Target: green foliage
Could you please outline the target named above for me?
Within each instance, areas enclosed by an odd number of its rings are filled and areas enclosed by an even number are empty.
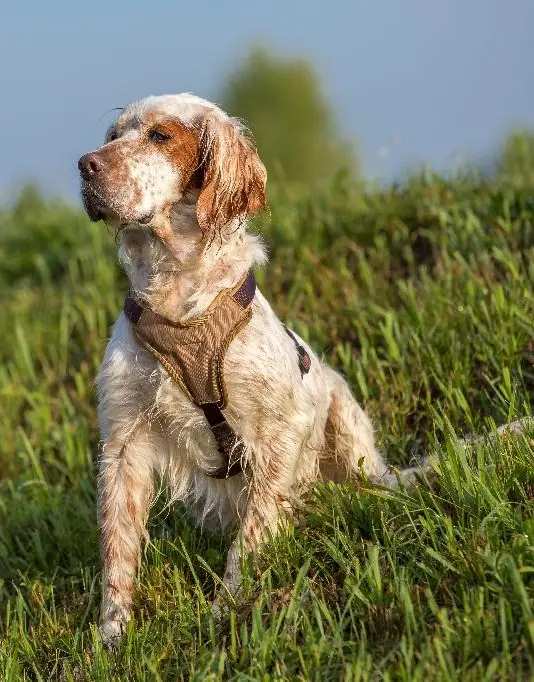
[[[505,139],[497,163],[498,172],[507,176],[510,181],[532,187],[534,183],[534,131],[526,129],[517,129],[509,134]]]
[[[355,162],[352,151],[347,143],[343,143],[336,134],[333,113],[320,88],[317,76],[309,63],[301,59],[283,58],[272,56],[262,48],[252,50],[240,68],[229,78],[220,98],[222,107],[233,115],[241,118],[251,127],[258,148],[271,178],[289,182],[314,183],[330,179],[342,169],[355,173]]]
[[[40,280],[44,274],[55,279],[69,266],[69,257],[75,252],[77,258],[87,254],[84,247],[90,249],[92,245],[84,239],[86,231],[86,220],[79,210],[61,201],[45,202],[35,186],[29,185],[20,194],[11,210],[0,212],[0,260],[2,264],[0,271],[0,285],[4,288],[11,285],[24,286]]]
[[[179,510],[153,515],[150,546],[144,561],[133,623],[117,655],[103,653],[94,629],[100,600],[93,464],[98,442],[93,387],[94,376],[127,285],[117,267],[113,237],[101,224],[91,224],[76,209],[26,193],[0,216],[0,249],[3,261],[0,319],[0,678],[8,682],[26,679],[145,680],[454,680],[532,679],[534,667],[533,601],[534,483],[532,440],[514,436],[464,451],[455,436],[528,413],[533,381],[534,277],[534,208],[528,188],[504,177],[488,182],[470,176],[453,182],[428,173],[389,189],[362,190],[343,178],[318,192],[295,187],[273,190],[271,213],[255,222],[270,244],[271,262],[257,277],[279,314],[347,376],[356,395],[372,413],[380,442],[393,463],[404,464],[423,449],[436,453],[436,482],[421,485],[411,496],[402,491],[389,495],[377,487],[318,485],[302,511],[303,524],[271,541],[251,578],[246,597],[222,624],[214,623],[209,608],[230,540],[191,527]]]

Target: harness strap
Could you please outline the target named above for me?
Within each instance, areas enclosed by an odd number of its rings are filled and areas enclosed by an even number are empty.
[[[215,471],[205,472],[210,476],[219,479],[229,478],[242,472],[242,466],[241,461],[245,451],[245,447],[242,440],[238,437],[228,423],[220,407],[215,403],[207,403],[200,406],[205,416],[216,441],[219,453],[224,457],[225,463]]]
[[[220,453],[225,459],[225,464],[215,471],[206,472],[209,476],[219,479],[229,478],[242,472],[242,460],[245,450],[244,443],[235,433],[227,421],[218,403],[206,403],[200,405],[216,441]],[[248,307],[255,295],[256,285],[254,274],[250,271],[242,285],[233,295],[234,300],[244,309]]]
[[[298,356],[298,361],[301,374],[302,379],[310,370],[311,366],[311,360],[309,355],[305,349],[298,341],[296,337],[292,332],[287,326],[283,325],[286,332],[292,339],[295,344]]]
[[[133,324],[137,324],[143,311],[142,306],[138,304],[136,300],[130,296],[127,296],[124,302],[123,311],[128,318]]]

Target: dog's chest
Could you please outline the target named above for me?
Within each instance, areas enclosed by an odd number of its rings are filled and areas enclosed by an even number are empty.
[[[198,460],[205,466],[207,459],[210,469],[218,465],[220,458],[212,433],[203,413],[173,380],[159,361],[139,344],[129,321],[122,314],[116,324],[104,358],[98,380],[101,416],[114,418],[110,412],[121,411],[121,419],[134,423],[140,416],[144,417],[153,428],[161,433],[172,452],[187,454],[192,461]],[[101,420],[102,431],[106,431],[106,417]]]

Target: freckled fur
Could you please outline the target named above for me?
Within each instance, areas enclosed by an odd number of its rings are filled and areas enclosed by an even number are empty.
[[[230,593],[238,590],[240,551],[253,552],[311,483],[325,477],[340,481],[360,475],[360,460],[367,476],[390,483],[394,480],[376,449],[370,420],[352,396],[343,378],[325,366],[301,339],[312,359],[310,372],[302,379],[294,343],[259,290],[252,303],[252,320],[231,343],[223,363],[228,395],[227,419],[246,445],[244,473],[227,480],[212,479],[203,472],[218,467],[221,459],[203,414],[186,397],[157,361],[136,342],[129,321],[121,313],[114,327],[98,377],[99,415],[103,444],[99,477],[99,513],[104,574],[101,631],[107,641],[117,638],[130,615],[133,588],[148,511],[154,497],[154,478],[158,478],[168,490],[169,499],[187,503],[195,520],[239,529],[230,551],[224,581]],[[260,210],[265,200],[265,170],[239,123],[212,104],[189,94],[142,99],[124,111],[112,128],[119,137],[98,150],[111,170],[98,179],[98,197],[111,224],[121,223],[119,257],[129,277],[134,294],[157,312],[175,322],[202,314],[221,290],[234,286],[251,267],[265,264],[266,254],[260,238],[246,233],[246,217]],[[175,136],[171,151],[146,142],[146,129],[158,124]],[[201,187],[188,184],[198,168],[203,172]],[[150,210],[154,216],[148,226],[135,223]],[[85,183],[83,189],[88,195],[94,190]]]

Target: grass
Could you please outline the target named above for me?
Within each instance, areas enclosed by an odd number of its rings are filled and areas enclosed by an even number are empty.
[[[257,278],[280,315],[347,376],[354,391],[373,416],[378,437],[391,462],[404,465],[423,452],[435,452],[436,481],[388,496],[381,488],[318,485],[305,504],[303,525],[270,541],[258,566],[249,568],[246,599],[219,625],[210,616],[210,603],[222,572],[229,540],[190,526],[180,509],[154,515],[132,625],[116,655],[102,651],[95,629],[100,598],[93,462],[99,447],[92,382],[127,284],[116,265],[113,238],[101,225],[90,225],[77,208],[42,199],[34,189],[25,190],[13,206],[0,212],[0,401],[0,668],[2,680],[361,680],[530,680],[534,673],[534,473],[530,435],[505,438],[463,450],[455,439],[464,432],[484,432],[499,424],[530,413],[534,354],[534,201],[524,183],[496,177],[490,181],[468,176],[451,180],[428,173],[397,187],[364,191],[341,178],[321,192],[273,191],[270,214],[257,221],[271,248],[271,263]]]

